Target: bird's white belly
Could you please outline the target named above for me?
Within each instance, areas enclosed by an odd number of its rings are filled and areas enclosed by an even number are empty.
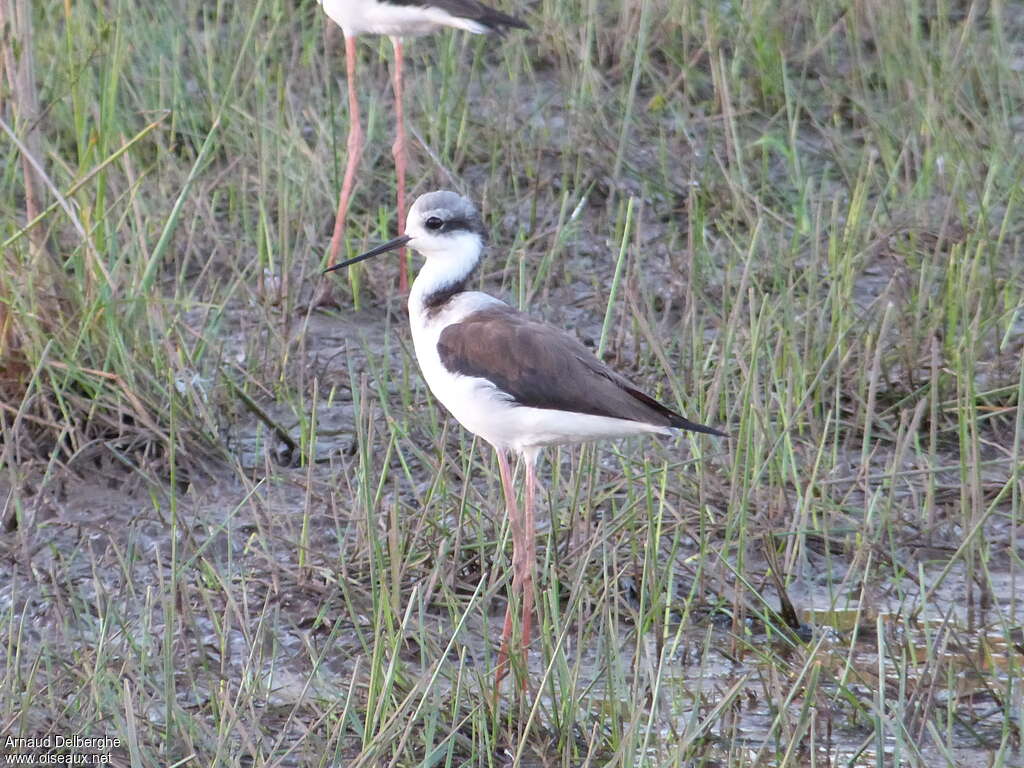
[[[485,32],[486,28],[474,21],[456,17],[436,7],[412,5],[393,5],[375,0],[321,0],[325,13],[344,30],[347,37],[363,34],[378,34],[394,36],[417,36],[429,33],[443,26],[459,28],[475,33]]]

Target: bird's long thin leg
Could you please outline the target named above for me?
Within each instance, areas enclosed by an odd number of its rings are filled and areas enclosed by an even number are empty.
[[[500,475],[505,497],[506,508],[512,530],[514,559],[520,551],[519,531],[521,527],[516,503],[511,470],[506,452],[498,448],[497,453]],[[501,645],[499,650],[495,684],[496,696],[500,689],[501,683],[507,673],[509,649],[512,632],[513,601],[510,593],[508,601],[503,628]],[[513,591],[517,591],[519,584],[518,570],[514,570]]]
[[[536,546],[535,513],[537,448],[522,452],[525,468],[525,484],[523,524],[524,565],[521,587],[523,591],[522,624],[522,648],[524,667],[526,666],[528,649],[530,643],[534,595],[533,588],[533,572],[536,562]]]
[[[392,149],[396,169],[397,183],[398,235],[404,234],[407,214],[405,198],[406,160],[406,140],[404,119],[402,75],[403,67],[403,51],[402,42],[399,37],[391,37],[394,50],[393,88],[395,97],[396,123],[396,136]],[[400,262],[399,287],[401,294],[408,290],[408,267],[405,247],[398,250]]]
[[[349,110],[349,127],[346,166],[329,250],[328,267],[337,263],[349,204],[355,177],[361,158],[363,147],[363,139],[356,88],[356,42],[354,37],[346,36],[345,41]]]

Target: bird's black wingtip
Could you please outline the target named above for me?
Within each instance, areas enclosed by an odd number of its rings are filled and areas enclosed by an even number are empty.
[[[511,28],[526,30],[530,29],[529,25],[521,19],[515,16],[510,15],[487,6],[480,6],[484,13],[476,20],[484,25],[490,33],[495,33],[499,36],[503,36]]]
[[[517,18],[513,17],[506,17],[500,20],[491,20],[484,23],[488,32],[503,39],[510,29],[519,29],[529,31],[530,29],[529,25]]]
[[[729,434],[715,428],[690,421],[680,416],[678,416],[672,420],[671,427],[704,434],[721,437],[729,437]]]

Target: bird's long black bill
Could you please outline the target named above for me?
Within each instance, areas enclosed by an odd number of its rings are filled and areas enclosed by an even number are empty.
[[[371,258],[384,253],[401,247],[410,241],[412,238],[406,234],[376,247],[365,253],[332,266],[324,270],[324,273],[331,272]]]

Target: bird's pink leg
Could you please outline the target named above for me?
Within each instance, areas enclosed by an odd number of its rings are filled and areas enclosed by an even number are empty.
[[[525,468],[524,523],[522,537],[525,551],[523,557],[521,584],[523,592],[522,623],[522,648],[524,667],[526,667],[528,650],[530,644],[534,595],[533,588],[533,571],[536,561],[535,501],[536,493],[536,470],[537,450],[533,449],[523,453]]]
[[[510,519],[513,541],[513,554],[514,561],[521,548],[519,540],[520,523],[516,503],[511,470],[506,452],[502,449],[498,449],[497,453],[500,475],[505,497],[507,515]],[[502,639],[499,651],[495,683],[495,693],[497,698],[501,684],[508,670],[508,659],[512,630],[513,601],[509,595],[502,634]],[[513,578],[513,591],[518,590],[519,576],[516,568]]]
[[[406,155],[406,142],[404,118],[402,76],[403,60],[402,40],[398,37],[391,37],[395,55],[393,75],[393,87],[395,98],[396,122],[396,138],[391,148],[396,168],[397,181],[398,235],[405,233],[407,211],[405,201]],[[398,250],[400,262],[399,289],[402,294],[408,290],[408,267],[405,247]]]
[[[355,177],[361,158],[363,147],[363,139],[356,88],[356,61],[355,38],[346,35],[345,41],[347,79],[348,83],[349,119],[350,120],[347,144],[347,160],[329,252],[327,267],[337,264],[345,221]]]

